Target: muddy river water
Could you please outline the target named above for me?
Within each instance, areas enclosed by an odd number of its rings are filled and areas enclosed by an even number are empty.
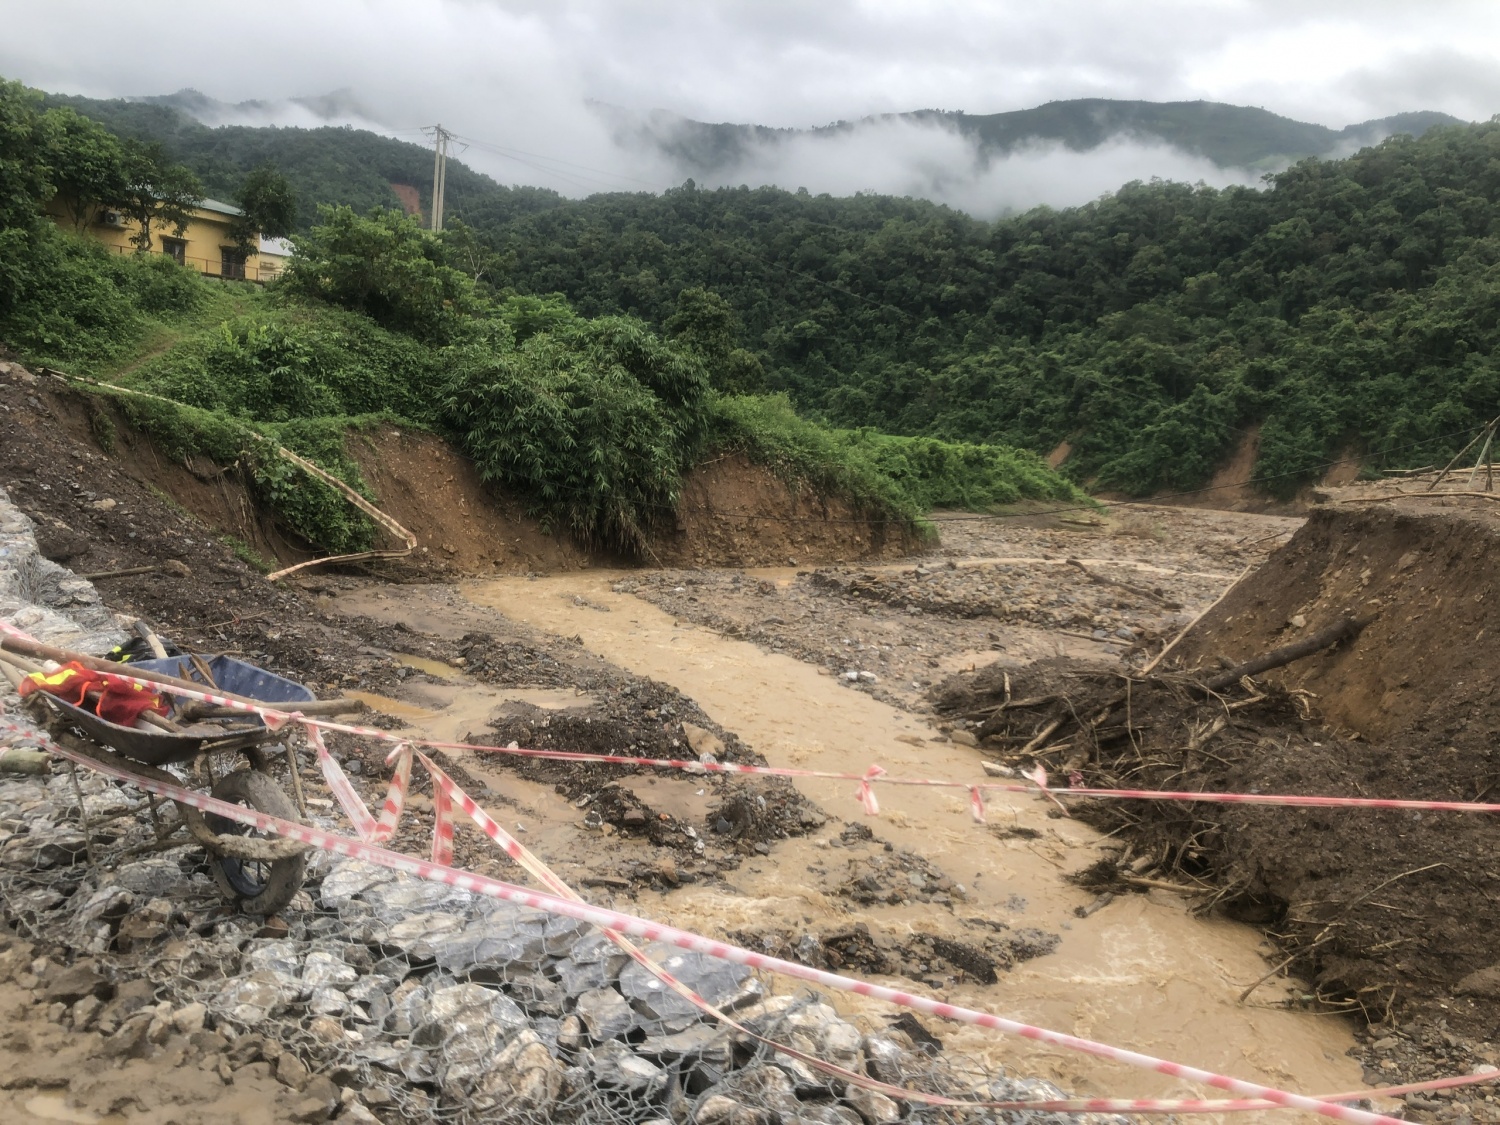
[[[1056,951],[1019,964],[993,985],[965,984],[941,990],[947,1000],[1173,1060],[1303,1092],[1320,1093],[1361,1088],[1360,1067],[1345,1054],[1355,1043],[1341,1019],[1296,1008],[1297,982],[1271,981],[1242,1004],[1238,994],[1267,972],[1268,943],[1250,926],[1192,916],[1182,899],[1165,891],[1123,896],[1084,919],[1073,912],[1094,897],[1063,878],[1098,859],[1101,835],[1078,821],[1049,817],[1047,803],[1021,796],[988,798],[988,826],[973,823],[963,791],[887,786],[879,789],[881,816],[869,822],[879,838],[923,857],[963,885],[968,899],[957,912],[1060,934]],[[470,581],[447,594],[446,614],[494,613],[555,635],[580,638],[585,649],[618,666],[674,686],[776,765],[859,773],[873,763],[904,776],[982,780],[978,751],[939,740],[924,719],[851,689],[822,669],[681,620],[613,586],[621,574],[591,571],[541,577]],[[849,902],[828,895],[804,874],[836,860],[826,830],[783,842],[734,873],[732,895],[720,883],[691,883],[666,895],[645,891],[625,908],[716,936],[740,929],[798,931],[860,920]],[[1203,1089],[1163,1076],[974,1028],[936,1027],[949,1048],[1019,1073],[1043,1076],[1080,1095],[1203,1096]],[[514,700],[555,707],[587,705],[571,691],[522,691],[469,685],[467,690],[414,682],[405,716],[411,726],[441,738],[461,738]],[[488,781],[538,818],[531,844],[548,859],[549,844],[577,859],[580,839],[565,801],[500,771],[481,770]],[[881,927],[963,937],[948,911],[915,902],[877,909]],[[799,780],[798,787],[836,820],[865,820],[851,782]],[[441,625],[428,604],[396,595],[383,602],[345,607],[430,629]],[[890,1009],[850,995],[834,1001],[847,1011],[886,1016]],[[690,804],[691,783],[636,778],[630,783],[682,787]],[[755,576],[786,585],[795,574],[758,570]],[[422,670],[452,676],[455,670],[436,665]]]

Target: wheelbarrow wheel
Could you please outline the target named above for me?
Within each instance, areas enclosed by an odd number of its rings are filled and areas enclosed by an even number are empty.
[[[303,885],[306,865],[304,853],[289,858],[271,861],[244,860],[229,856],[209,855],[211,873],[220,891],[246,913],[269,916],[285,908]],[[296,807],[282,789],[267,774],[244,768],[231,773],[220,779],[211,791],[214,798],[254,809],[282,819],[295,822],[300,820]],[[206,812],[205,821],[216,834],[261,835],[252,827]]]

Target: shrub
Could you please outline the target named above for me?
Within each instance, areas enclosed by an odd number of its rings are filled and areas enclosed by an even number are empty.
[[[681,476],[700,444],[707,427],[707,378],[697,358],[675,351],[638,323],[622,317],[572,323],[560,331],[536,333],[517,349],[476,357],[456,372],[443,397],[446,424],[457,433],[485,479],[506,484],[531,499],[534,511],[549,523],[565,527],[581,541],[636,552],[644,547],[651,528],[675,509]]]

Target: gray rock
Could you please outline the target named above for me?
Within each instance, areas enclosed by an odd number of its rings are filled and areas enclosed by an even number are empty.
[[[358,979],[358,973],[336,953],[320,950],[307,953],[301,967],[301,980],[305,987],[312,990],[328,987],[342,987],[354,984]]]
[[[653,1092],[666,1086],[668,1079],[667,1073],[637,1055],[625,1044],[611,1040],[589,1051],[587,1065],[590,1076],[600,1085],[624,1089],[638,1094],[647,1091]]]
[[[175,859],[135,859],[137,861],[115,867],[113,884],[144,898],[171,897],[172,893],[187,881],[187,875],[183,874]]]
[[[729,1030],[715,1023],[703,1022],[675,1034],[648,1037],[634,1046],[636,1052],[644,1057],[669,1061],[685,1058],[698,1058],[727,1065],[731,1055],[733,1040]]]
[[[796,1115],[784,1118],[783,1125],[864,1125],[864,1119],[855,1111],[845,1106],[833,1105],[803,1105]]]
[[[622,1037],[636,1026],[637,1015],[621,994],[613,988],[600,988],[585,992],[578,996],[575,1008],[576,1015],[583,1021],[591,1038],[596,1042]]]
[[[339,1017],[349,1013],[351,1008],[349,1000],[345,994],[332,987],[313,988],[308,1004],[308,1009],[311,1014]]]
[[[208,1002],[212,1010],[241,1025],[254,1028],[271,1016],[278,1014],[299,998],[300,988],[295,982],[289,984],[283,976],[270,971],[255,971],[246,976],[233,977],[226,981]]]
[[[741,987],[751,974],[749,968],[662,943],[653,943],[644,950],[645,954],[679,981],[715,1006],[725,1006],[741,992]],[[694,1004],[668,987],[638,963],[631,962],[620,973],[620,989],[636,1011],[649,1020],[659,1021],[666,1032],[683,1030],[699,1018],[700,1013]]]
[[[513,1036],[493,1059],[471,1096],[473,1108],[484,1110],[503,1105],[540,1109],[549,1106],[557,1100],[561,1088],[563,1071],[539,1036],[533,1030],[525,1029]]]
[[[411,1041],[414,1048],[438,1048],[442,1062],[441,1085],[450,1096],[458,1096],[483,1074],[504,1041],[516,1032],[530,1029],[526,1016],[512,1000],[496,991],[471,982],[438,988],[415,1005]]]
[[[373,931],[379,943],[400,949],[416,960],[435,960],[439,950],[444,949],[448,941],[462,930],[464,923],[459,915],[447,913],[425,912],[405,917],[398,921],[379,926]]]
[[[851,1085],[846,1092],[845,1101],[854,1108],[867,1125],[881,1125],[898,1120],[901,1115],[900,1105],[892,1099],[878,1092]]]
[[[400,874],[388,868],[354,859],[338,859],[324,877],[320,892],[320,901],[325,908],[338,909],[347,904],[350,900],[379,885],[397,880]]]
[[[585,991],[606,986],[617,979],[620,972],[629,961],[629,957],[600,932],[584,937],[574,944],[566,958],[556,964],[561,986],[568,996],[575,997]]]
[[[394,926],[417,915],[432,912],[434,916],[463,914],[473,901],[474,896],[469,892],[446,884],[406,877],[401,877],[394,881],[375,884],[362,892],[361,897],[371,908],[376,918],[389,926]]]
[[[739,1105],[769,1109],[781,1114],[796,1112],[800,1106],[792,1081],[784,1072],[775,1066],[759,1064],[735,1072],[703,1093],[697,1113],[701,1114],[706,1103],[716,1097],[732,1101]]]

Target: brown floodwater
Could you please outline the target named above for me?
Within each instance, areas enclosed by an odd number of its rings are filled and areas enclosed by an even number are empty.
[[[886,786],[878,789],[883,814],[871,825],[880,837],[922,856],[965,885],[970,902],[961,911],[1055,932],[1063,939],[1055,953],[1022,963],[994,985],[965,984],[940,993],[950,1001],[1192,1065],[1303,1092],[1324,1093],[1361,1087],[1360,1067],[1345,1054],[1354,1044],[1349,1026],[1337,1017],[1287,1006],[1301,990],[1296,981],[1269,982],[1246,1004],[1237,995],[1267,971],[1268,943],[1250,926],[1192,915],[1181,900],[1166,892],[1124,896],[1084,920],[1072,913],[1093,898],[1063,879],[1098,858],[1101,834],[1074,820],[1048,818],[1048,804],[1023,796],[989,798],[989,822],[1036,831],[1004,838],[971,820],[963,791]],[[853,690],[814,666],[680,621],[646,602],[610,589],[622,575],[595,571],[544,578],[473,581],[459,587],[469,601],[553,634],[581,637],[586,649],[628,670],[673,685],[776,765],[856,773],[875,763],[904,776],[983,780],[976,750],[931,740],[926,721]],[[734,873],[735,895],[698,883],[659,897],[643,893],[637,909],[675,924],[715,934],[740,929],[799,928],[858,918],[858,910],[816,888],[799,873],[830,858],[827,828],[820,835],[778,843],[770,855]],[[1081,1095],[1202,1096],[1203,1089],[1170,1078],[980,1029],[949,1025],[937,1029],[951,1048],[1022,1073],[1044,1076]],[[854,783],[810,780],[797,785],[835,818],[861,819]],[[953,933],[954,919],[938,908],[914,904],[879,910],[883,926]],[[854,996],[837,1000],[846,1011],[884,1014],[889,1010]],[[795,572],[766,572],[766,577],[788,581]]]

